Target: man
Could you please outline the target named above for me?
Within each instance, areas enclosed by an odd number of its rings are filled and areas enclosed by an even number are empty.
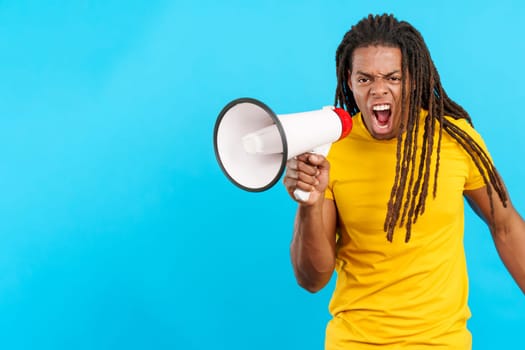
[[[466,326],[470,313],[467,303],[468,284],[463,244],[464,196],[476,212],[487,222],[502,260],[521,289],[525,292],[525,222],[513,207],[481,137],[473,128],[468,113],[447,96],[423,39],[416,29],[390,15],[369,16],[350,28],[336,51],[337,86],[335,104],[343,107],[353,115],[354,126],[350,136],[333,144],[327,157],[305,153],[289,161],[284,183],[291,197],[296,188],[311,192],[308,201],[299,202],[291,247],[292,261],[298,284],[314,293],[328,284],[335,268],[337,272],[336,286],[330,304],[331,319],[326,330],[326,349],[370,349],[376,347],[418,349],[428,347],[448,349],[471,349],[471,336]]]

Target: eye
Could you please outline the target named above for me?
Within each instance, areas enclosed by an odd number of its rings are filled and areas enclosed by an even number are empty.
[[[388,79],[391,81],[395,82],[399,82],[403,79],[401,77],[397,76],[392,76]]]
[[[371,79],[362,77],[357,79],[358,83],[363,84],[364,84],[370,81],[370,80]]]

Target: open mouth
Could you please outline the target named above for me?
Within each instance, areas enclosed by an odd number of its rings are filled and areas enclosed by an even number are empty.
[[[376,123],[376,125],[380,128],[387,128],[389,124],[389,122],[391,115],[391,106],[388,104],[380,104],[372,106],[372,110],[375,117]]]

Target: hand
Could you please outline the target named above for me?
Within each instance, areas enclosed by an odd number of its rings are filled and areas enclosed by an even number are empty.
[[[328,178],[330,165],[326,158],[320,154],[304,153],[292,159],[288,160],[286,173],[283,181],[289,195],[296,201],[302,204],[311,205],[317,202],[320,198],[324,198],[324,192],[328,184]],[[310,193],[309,199],[305,202],[297,200],[294,195],[296,188]]]

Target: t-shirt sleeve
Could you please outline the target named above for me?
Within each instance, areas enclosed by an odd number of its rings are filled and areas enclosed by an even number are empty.
[[[465,190],[473,190],[481,188],[486,185],[483,176],[478,167],[472,158],[468,153],[467,155],[469,163],[468,169],[469,169],[467,178],[465,184]],[[466,120],[460,119],[453,122],[458,126],[470,136],[476,143],[485,154],[488,158],[488,159],[492,164],[492,158],[482,137]],[[482,164],[480,159],[478,155],[477,157],[479,164]]]
[[[333,173],[333,169],[331,169],[329,176],[329,181],[327,187],[325,191],[324,197],[327,199],[334,200],[335,198],[333,191],[333,177],[334,179]],[[332,164],[332,154],[330,151],[327,156],[327,160]]]
[[[335,200],[334,199],[334,195],[332,190],[331,183],[329,183],[329,184],[326,190],[325,189],[325,193],[324,197],[327,199]]]

